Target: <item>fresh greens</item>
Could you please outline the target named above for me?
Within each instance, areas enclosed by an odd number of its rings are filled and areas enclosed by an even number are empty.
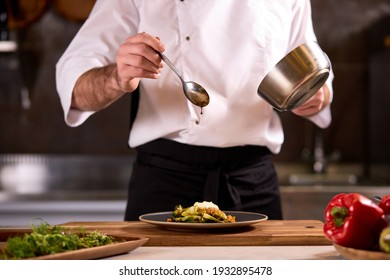
[[[60,226],[52,226],[45,222],[38,225],[31,225],[32,231],[31,233],[26,233],[22,236],[17,236],[9,237],[7,240],[6,246],[0,254],[0,259],[20,259],[31,258],[51,254],[86,248],[95,247],[114,243],[115,241],[113,237],[100,233],[96,231],[88,233],[81,228],[79,228],[78,232],[72,232]]]

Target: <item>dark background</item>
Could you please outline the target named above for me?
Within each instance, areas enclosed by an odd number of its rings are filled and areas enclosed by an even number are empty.
[[[11,35],[18,43],[20,53],[0,53],[0,154],[33,154],[124,155],[133,153],[127,146],[129,126],[130,100],[129,96],[124,97],[109,108],[93,116],[82,126],[75,128],[66,127],[63,118],[63,114],[55,88],[55,64],[80,27],[82,22],[62,17],[51,4],[44,14],[36,21],[23,28],[11,30]],[[331,126],[323,131],[324,151],[329,160],[338,163],[355,163],[365,166],[373,163],[390,164],[389,131],[389,65],[390,35],[390,2],[386,0],[312,0],[314,26],[319,42],[332,61],[335,75],[334,85],[333,122]],[[311,160],[315,130],[311,124],[289,113],[282,113],[286,139],[282,151],[275,159],[278,163],[304,163]],[[22,96],[21,91],[23,82],[28,90],[28,98]]]

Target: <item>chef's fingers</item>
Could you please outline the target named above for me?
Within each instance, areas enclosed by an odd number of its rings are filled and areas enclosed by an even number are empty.
[[[129,70],[133,69],[134,73],[130,76],[143,77],[147,78],[160,73],[161,69],[163,66],[161,59],[158,54],[154,51],[151,52],[149,48],[144,45],[140,44],[132,44],[130,45],[126,44],[121,46],[121,47],[116,58],[116,61],[119,71],[125,70]]]
[[[323,88],[321,88],[317,93],[313,95],[310,99],[297,108],[292,110],[293,113],[300,116],[307,117],[315,114],[322,110],[326,105],[326,101],[325,92]]]
[[[161,59],[157,52],[165,52],[165,45],[161,41],[159,37],[154,37],[149,34],[145,33],[140,33],[134,36],[128,37],[124,44],[124,45],[129,46],[129,53],[141,55],[148,59],[157,66],[161,67]]]
[[[154,49],[159,52],[164,52],[165,50],[165,46],[161,40],[158,36],[153,36],[147,33],[143,32],[144,33],[140,33],[133,37],[133,38],[135,41],[139,40],[144,43],[145,43]]]
[[[125,75],[131,78],[158,78],[163,64],[160,57],[156,51],[156,50],[161,51],[165,50],[164,45],[156,38],[145,33],[141,33],[130,37],[120,46],[116,60],[117,63],[119,76]]]

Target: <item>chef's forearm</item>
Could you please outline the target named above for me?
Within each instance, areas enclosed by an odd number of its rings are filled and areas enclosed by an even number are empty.
[[[72,96],[72,101],[71,106],[80,110],[85,110],[97,111],[105,108],[125,94],[126,92],[118,86],[117,69],[115,63],[107,66],[99,68],[94,68],[86,72],[80,76],[75,85]]]

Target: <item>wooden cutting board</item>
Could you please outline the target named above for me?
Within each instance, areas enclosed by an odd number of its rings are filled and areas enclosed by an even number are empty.
[[[301,245],[329,245],[333,244],[323,235],[323,222],[315,220],[269,220],[247,227],[227,230],[201,231],[179,231],[148,224],[143,222],[70,222],[61,225],[67,227],[84,227],[87,231],[98,230],[110,235],[130,237],[146,237],[150,239],[143,246],[236,246]]]

